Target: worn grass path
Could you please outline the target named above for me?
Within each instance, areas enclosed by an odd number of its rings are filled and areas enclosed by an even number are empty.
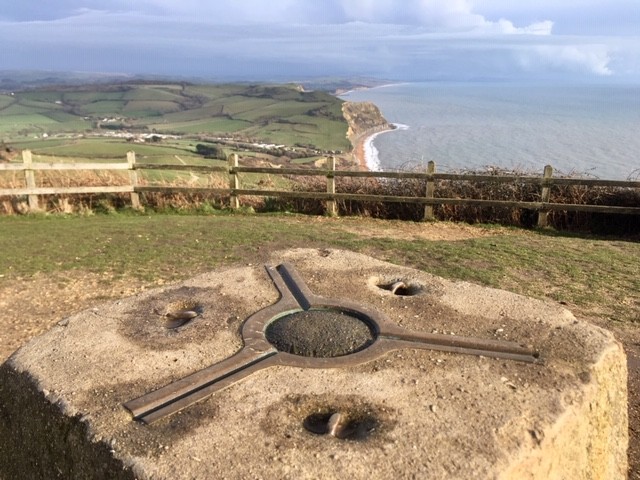
[[[640,241],[563,235],[548,231],[529,231],[488,226],[473,226],[444,223],[431,224],[352,218],[330,218],[293,215],[249,215],[218,213],[213,215],[168,215],[116,214],[112,215],[0,217],[0,353],[2,360],[30,338],[44,331],[65,316],[108,299],[119,298],[142,290],[187,278],[224,265],[261,262],[270,251],[298,247],[337,248],[353,250],[395,263],[427,271],[446,278],[465,280],[563,304],[579,317],[612,330],[627,349],[630,361],[630,480],[640,479],[640,272]]]

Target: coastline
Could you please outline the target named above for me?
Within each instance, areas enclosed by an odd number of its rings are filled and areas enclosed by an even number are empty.
[[[377,85],[368,86],[364,86],[364,85],[351,88],[347,90],[336,90],[334,93],[335,96],[340,97],[344,96],[348,96],[352,93],[361,91],[370,90],[395,86],[407,84],[411,82],[396,82],[392,83],[388,83]]]
[[[348,124],[347,138],[350,140],[352,148],[351,153],[352,158],[360,169],[373,171],[380,170],[379,161],[376,148],[373,144],[373,139],[378,135],[385,132],[395,130],[400,125],[391,124],[385,119],[377,106],[371,102],[355,102],[345,101],[342,105],[342,110],[343,116]]]
[[[373,140],[380,134],[393,131],[399,127],[390,124],[390,127],[381,127],[370,129],[364,132],[356,138],[353,154],[357,162],[360,169],[368,171],[375,171],[380,170],[380,165],[375,161],[374,154],[375,147],[373,145]]]

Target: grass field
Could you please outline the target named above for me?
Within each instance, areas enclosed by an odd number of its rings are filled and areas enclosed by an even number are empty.
[[[371,254],[397,264],[406,265],[449,278],[471,281],[536,297],[565,302],[585,312],[595,309],[601,317],[616,322],[640,325],[640,263],[628,261],[632,258],[640,258],[640,243],[614,240],[560,235],[551,233],[481,226],[464,228],[483,233],[470,239],[438,242],[406,235],[407,229],[415,230],[422,225],[413,223],[350,218],[334,219],[293,215],[229,215],[221,211],[214,216],[118,214],[109,216],[0,217],[0,271],[5,272],[1,282],[38,273],[70,270],[111,271],[115,274],[132,276],[151,283],[162,276],[177,279],[250,256],[261,248],[271,249],[298,246],[337,247]]]
[[[12,97],[8,95],[0,95],[0,108],[4,109],[8,107],[10,105],[16,102],[16,100]]]
[[[63,87],[17,92],[12,95],[0,95],[0,138],[8,144],[48,133],[83,133],[89,130],[97,132],[116,125],[123,129],[134,127],[140,131],[154,131],[184,135],[223,135],[231,133],[264,142],[274,142],[292,146],[298,143],[312,145],[319,149],[348,151],[351,147],[346,137],[348,125],[341,115],[342,100],[322,92],[303,92],[293,85],[277,86],[217,85],[132,85],[123,85],[82,87]],[[71,151],[71,155],[79,155],[79,151]]]
[[[118,157],[125,158],[127,151],[135,150],[137,155],[146,156],[184,155],[193,153],[193,148],[189,149],[185,148],[177,148],[171,145],[145,144],[132,144],[119,140],[115,140],[96,138],[90,138],[86,139],[76,139],[72,141],[55,145],[48,144],[45,148],[37,148],[38,153],[44,155],[70,156],[91,158],[104,157]]]
[[[242,120],[231,120],[223,118],[202,118],[194,120],[162,124],[155,127],[157,131],[162,132],[171,133],[177,131],[183,134],[197,134],[205,131],[214,132],[221,134],[240,132],[244,132],[247,128],[252,126],[252,123]]]

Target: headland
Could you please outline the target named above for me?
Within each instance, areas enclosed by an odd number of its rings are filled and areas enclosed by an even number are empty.
[[[354,157],[361,169],[375,169],[375,166],[371,164],[370,152],[372,148],[371,142],[375,136],[381,133],[395,129],[394,125],[389,123],[382,115],[378,107],[374,104],[370,102],[345,102],[342,109],[344,117],[347,121],[349,126],[347,136],[353,146],[353,153]]]

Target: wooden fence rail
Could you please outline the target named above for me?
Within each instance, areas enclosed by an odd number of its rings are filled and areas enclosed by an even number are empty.
[[[435,163],[429,162],[425,172],[395,172],[335,170],[335,158],[329,157],[325,169],[251,167],[238,165],[238,158],[236,154],[229,155],[228,166],[205,166],[145,164],[136,163],[135,152],[127,152],[127,161],[122,163],[33,163],[31,151],[25,150],[23,154],[23,164],[13,163],[0,164],[0,171],[24,171],[25,188],[0,188],[0,196],[28,196],[30,210],[39,210],[38,195],[51,195],[93,193],[130,193],[133,208],[141,208],[139,193],[150,192],[173,193],[206,193],[230,197],[230,208],[240,208],[240,196],[251,196],[318,199],[325,202],[327,215],[337,214],[337,200],[347,200],[369,202],[395,202],[425,205],[424,220],[434,219],[433,207],[437,205],[471,205],[483,207],[500,207],[530,209],[538,211],[538,226],[546,226],[548,213],[552,211],[593,212],[633,215],[640,215],[640,207],[624,207],[601,205],[551,203],[551,187],[577,185],[592,187],[614,187],[640,189],[640,181],[625,181],[571,178],[554,178],[552,166],[546,166],[542,176],[489,175],[437,173]],[[530,202],[520,201],[441,198],[434,196],[436,182],[443,180],[470,182],[511,183],[536,185],[540,187],[540,201]],[[35,172],[52,170],[127,170],[129,174],[129,185],[117,186],[63,187],[36,187]],[[408,179],[426,180],[425,197],[337,193],[335,180],[338,177]],[[158,186],[139,185],[137,172],[146,170],[166,170],[217,173],[226,173],[229,179],[229,188]],[[241,173],[304,176],[326,176],[326,192],[313,192],[274,190],[241,189]]]

